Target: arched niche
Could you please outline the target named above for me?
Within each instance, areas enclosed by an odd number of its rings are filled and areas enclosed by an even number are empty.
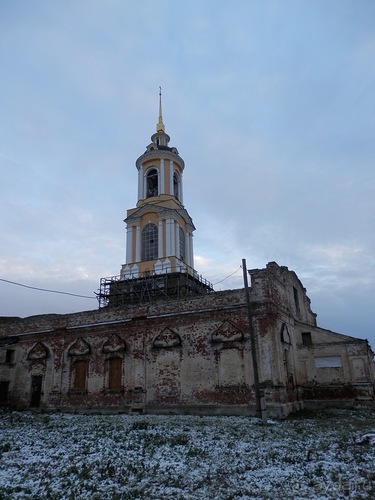
[[[166,328],[160,332],[158,336],[154,339],[153,344],[153,348],[170,348],[181,347],[182,344],[180,336],[175,332],[168,328]]]
[[[49,354],[48,348],[41,342],[37,342],[32,348],[29,352],[27,358],[29,360],[35,361],[36,360],[43,360],[47,358],[48,358]]]
[[[244,341],[244,333],[240,330],[229,321],[226,320],[220,325],[218,329],[213,332],[212,337],[212,342],[215,343],[240,342]]]
[[[104,343],[102,350],[103,354],[110,354],[121,353],[125,351],[126,347],[125,343],[118,335],[114,334]]]
[[[87,355],[91,353],[91,349],[89,344],[82,338],[80,336],[71,346],[68,351],[68,355],[71,356],[78,356]]]

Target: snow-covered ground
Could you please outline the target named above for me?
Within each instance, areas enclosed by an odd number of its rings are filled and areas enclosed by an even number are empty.
[[[177,498],[183,499],[310,498],[375,498],[375,443],[371,437],[375,431],[375,410],[327,410],[263,424],[255,418],[239,417],[203,417],[181,416],[45,414],[26,412],[0,412],[0,499],[136,499],[141,498],[154,499]]]

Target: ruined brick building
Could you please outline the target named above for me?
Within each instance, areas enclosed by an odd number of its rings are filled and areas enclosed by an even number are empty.
[[[136,163],[138,174],[138,201],[136,207],[128,211],[125,221],[127,232],[126,259],[119,276],[101,279],[98,310],[69,314],[49,314],[24,318],[0,318],[0,404],[18,408],[30,408],[94,411],[223,414],[252,415],[255,410],[255,396],[251,333],[254,337],[259,380],[269,415],[282,416],[307,406],[368,403],[374,402],[375,368],[371,349],[367,341],[319,328],[304,287],[294,272],[271,261],[265,268],[251,270],[249,293],[251,318],[249,323],[246,288],[218,292],[194,270],[193,233],[196,227],[183,204],[183,179],[184,163],[176,148],[169,146],[170,137],[165,133],[160,99],[158,124],[149,144]]]

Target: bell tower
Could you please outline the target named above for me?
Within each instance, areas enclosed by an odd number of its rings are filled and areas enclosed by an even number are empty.
[[[156,129],[146,150],[136,161],[136,166],[138,173],[138,198],[136,207],[127,211],[126,224],[126,261],[121,270],[121,276],[125,277],[147,273],[163,274],[172,272],[181,272],[193,274],[194,267],[193,238],[194,224],[183,204],[183,174],[185,165],[176,148],[169,146],[170,138],[165,132],[162,113],[161,88],[159,94],[159,117]]]
[[[120,277],[102,278],[98,298],[100,307],[115,306],[131,303],[151,301],[160,298],[168,298],[203,294],[213,291],[213,286],[194,270],[193,233],[195,229],[192,219],[183,204],[183,176],[185,165],[176,148],[169,145],[170,137],[165,131],[162,112],[161,88],[159,94],[159,116],[155,132],[151,137],[151,143],[146,147],[146,151],[137,159],[136,164],[138,175],[138,197],[136,207],[128,210],[126,220],[126,262],[121,266]]]

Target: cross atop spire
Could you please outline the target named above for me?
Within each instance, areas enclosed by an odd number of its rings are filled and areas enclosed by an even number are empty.
[[[159,117],[158,122],[156,126],[156,131],[159,132],[165,132],[165,128],[163,123],[162,112],[162,102],[161,98],[162,94],[161,92],[161,88],[159,85]]]

